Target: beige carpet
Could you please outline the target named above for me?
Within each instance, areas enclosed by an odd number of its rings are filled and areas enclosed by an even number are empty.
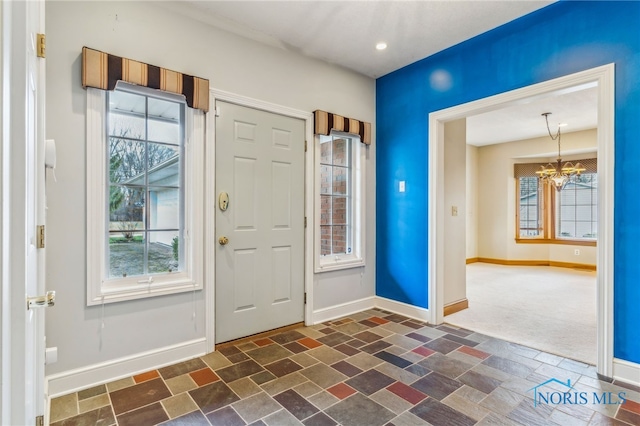
[[[565,268],[547,267],[507,266],[476,263],[467,265],[467,296],[470,308],[445,317],[445,322],[482,333],[590,364],[596,364],[596,273]]]

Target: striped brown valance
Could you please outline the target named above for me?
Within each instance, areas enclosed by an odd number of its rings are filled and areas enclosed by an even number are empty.
[[[362,142],[368,145],[371,145],[371,123],[361,121],[345,117],[335,114],[319,110],[315,110],[314,113],[314,134],[329,135],[332,130],[340,131],[359,135]]]
[[[530,163],[514,164],[514,178],[527,177],[538,177],[536,171],[540,170],[540,167],[545,165],[549,163],[548,161],[543,163]],[[578,162],[582,164],[586,170],[582,173],[597,173],[597,158],[587,158],[589,159],[570,160],[574,165]],[[556,165],[557,161],[555,160],[550,162],[552,165]],[[564,165],[567,161],[563,160],[561,165]]]
[[[92,87],[104,90],[114,90],[117,81],[123,81],[141,86],[184,95],[188,106],[192,108],[200,109],[207,113],[209,109],[209,80],[188,75],[140,62],[120,57],[89,48],[83,46],[83,55],[82,84],[84,88]]]

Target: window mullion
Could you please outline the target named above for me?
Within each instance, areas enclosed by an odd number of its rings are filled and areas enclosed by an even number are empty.
[[[149,244],[150,206],[149,173],[149,145],[148,138],[149,140],[148,111],[148,97],[145,96],[145,138],[144,142],[145,146],[145,151],[144,184],[145,188],[144,192],[145,196],[144,203],[144,221],[143,226],[144,230],[143,234],[144,238],[143,273],[144,274],[149,274],[148,256],[149,250]]]

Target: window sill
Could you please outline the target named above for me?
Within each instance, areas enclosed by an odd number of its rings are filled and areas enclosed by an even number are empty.
[[[138,284],[134,286],[126,286],[118,285],[104,286],[102,289],[102,294],[94,295],[87,303],[88,306],[127,301],[157,296],[174,294],[202,289],[202,285],[197,285],[193,280],[185,279],[154,283],[149,285]]]
[[[526,239],[520,238],[516,238],[515,240],[517,244],[549,244],[566,245],[589,246],[597,247],[597,241],[577,240],[551,239],[535,238]]]
[[[349,258],[345,259],[338,259],[333,261],[324,259],[319,262],[315,269],[315,272],[318,273],[362,267],[365,266],[365,261],[361,258]]]

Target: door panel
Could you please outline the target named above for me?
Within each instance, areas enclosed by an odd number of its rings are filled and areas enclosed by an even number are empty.
[[[216,237],[228,237],[228,244],[216,246],[216,342],[223,342],[302,321],[304,314],[304,121],[293,118],[223,102],[217,102],[219,115],[216,119],[216,197],[222,192],[229,193],[229,204],[226,210],[216,209]]]
[[[4,73],[0,91],[6,94],[7,105],[2,108],[2,114],[7,120],[3,122],[2,152],[7,156],[0,168],[2,185],[7,189],[2,208],[2,218],[4,229],[2,233],[3,256],[1,269],[3,273],[2,284],[6,298],[2,300],[3,317],[7,321],[2,321],[3,354],[0,358],[2,362],[3,389],[1,391],[0,424],[35,424],[37,416],[43,415],[45,410],[44,377],[44,309],[27,309],[27,297],[44,295],[44,249],[39,248],[37,225],[44,225],[45,216],[44,197],[44,59],[37,57],[37,33],[44,33],[44,1],[26,2],[5,2],[0,6],[4,22],[12,22],[12,26],[0,26],[4,46],[3,55]]]

